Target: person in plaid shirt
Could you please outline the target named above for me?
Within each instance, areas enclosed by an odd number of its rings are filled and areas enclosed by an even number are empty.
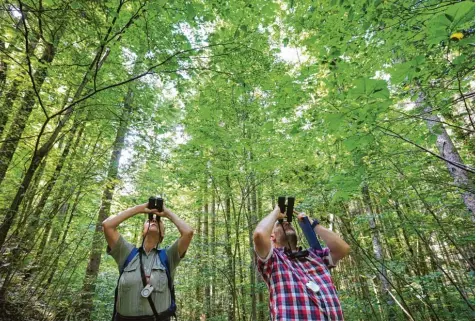
[[[292,259],[288,257],[285,250],[290,248],[293,252],[297,252],[297,234],[291,223],[284,221],[278,224],[277,220],[285,218],[285,214],[281,213],[278,206],[259,223],[254,232],[253,238],[257,260],[257,268],[269,288],[271,321],[292,321],[311,320],[315,321],[334,320],[339,321],[344,320],[336,289],[332,281],[329,271],[341,259],[349,253],[350,246],[335,233],[319,225],[313,224],[314,230],[328,246],[322,250],[308,249],[309,254],[305,257]],[[300,213],[297,218],[303,220],[304,214]]]

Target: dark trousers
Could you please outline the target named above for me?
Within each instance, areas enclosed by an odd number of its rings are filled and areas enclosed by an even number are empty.
[[[161,320],[156,320],[154,316],[123,316],[117,313],[116,316],[115,321],[171,321],[171,319],[170,317],[164,318],[159,319]]]

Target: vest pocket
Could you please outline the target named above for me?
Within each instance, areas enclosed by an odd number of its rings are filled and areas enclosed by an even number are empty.
[[[140,282],[142,286],[140,275],[139,265],[139,261],[135,259],[127,266],[126,266],[122,274],[121,278],[119,291],[124,290],[128,291],[132,287],[138,282]]]
[[[164,267],[160,265],[155,265],[152,269],[151,278],[150,280],[151,284],[154,288],[154,292],[164,292],[168,285],[167,284],[167,276],[166,271]]]

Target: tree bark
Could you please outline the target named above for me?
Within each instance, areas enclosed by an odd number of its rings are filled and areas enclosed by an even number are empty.
[[[448,134],[445,128],[442,124],[438,116],[433,114],[431,106],[428,103],[423,109],[427,115],[425,118],[427,126],[430,132],[437,137],[436,145],[441,156],[453,163],[446,162],[448,170],[454,181],[455,186],[462,189],[461,196],[464,203],[470,213],[472,222],[475,223],[475,204],[474,181],[474,176],[470,173],[460,168],[451,163],[464,164],[452,140]],[[426,96],[421,92],[416,103],[419,107],[425,103]]]
[[[104,237],[102,231],[102,223],[110,214],[110,209],[118,176],[119,166],[120,159],[128,129],[129,118],[132,108],[132,100],[133,94],[130,88],[126,96],[115,140],[113,145],[113,149],[109,163],[108,173],[103,192],[101,204],[97,219],[95,232],[93,238],[89,260],[84,279],[82,291],[82,302],[80,308],[79,314],[82,320],[90,320],[93,306],[92,300],[95,292],[95,285],[101,261],[101,254],[104,249]]]

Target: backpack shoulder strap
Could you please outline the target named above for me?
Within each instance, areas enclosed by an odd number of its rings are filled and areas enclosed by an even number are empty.
[[[173,313],[175,313],[176,309],[175,297],[174,286],[172,280],[171,274],[170,267],[166,251],[165,249],[159,249],[158,251],[160,261],[164,267],[165,267],[168,281],[168,285],[171,295],[171,306],[169,307],[169,311]]]
[[[112,321],[114,321],[116,317],[116,315],[117,309],[116,311],[117,306],[118,288],[119,282],[123,272],[124,272],[125,267],[128,265],[137,254],[138,252],[138,248],[134,247],[131,251],[126,259],[124,264],[120,267],[119,272],[120,272],[115,291],[114,304],[113,314],[112,317]]]
[[[129,254],[125,261],[123,266],[120,269],[120,274],[122,274],[125,268],[132,260],[137,254],[138,252],[138,248],[136,247],[134,247]]]
[[[167,254],[165,249],[159,249],[158,252],[159,257],[160,261],[165,268],[166,268],[167,276],[169,277],[170,272],[170,268],[168,259]]]

